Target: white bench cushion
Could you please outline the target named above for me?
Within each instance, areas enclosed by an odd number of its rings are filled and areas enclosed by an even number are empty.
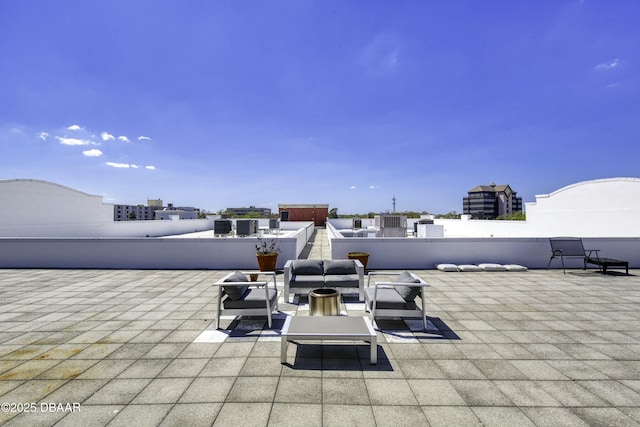
[[[509,264],[505,265],[505,267],[507,270],[508,271],[526,271],[528,270],[527,267],[521,265],[513,264]]]
[[[458,266],[454,264],[448,264],[444,263],[446,264],[438,264],[436,267],[438,270],[446,272],[455,272],[459,271]]]
[[[458,266],[459,271],[464,272],[475,272],[482,271],[482,270],[479,266],[475,265],[472,265],[464,264]]]
[[[483,263],[478,265],[483,271],[505,271],[507,270],[505,266],[501,264],[489,263]]]

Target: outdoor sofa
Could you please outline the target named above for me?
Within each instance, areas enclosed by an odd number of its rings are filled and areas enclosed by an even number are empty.
[[[333,288],[337,290],[341,293],[358,293],[360,300],[364,300],[364,265],[358,260],[289,260],[285,263],[284,270],[284,298],[285,302],[289,302],[290,293],[297,294],[304,294],[318,288]]]

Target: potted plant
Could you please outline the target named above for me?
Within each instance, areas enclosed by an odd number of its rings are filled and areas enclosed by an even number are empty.
[[[256,245],[256,255],[260,271],[275,271],[278,253],[280,250],[277,246],[276,238],[267,241],[262,238],[260,236]]]
[[[360,261],[363,265],[365,269],[366,269],[369,256],[369,253],[365,252],[348,252],[347,255],[348,259],[356,259]]]

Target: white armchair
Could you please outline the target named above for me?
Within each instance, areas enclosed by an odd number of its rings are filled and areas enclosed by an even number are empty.
[[[278,301],[275,272],[261,272],[257,271],[245,272],[236,271],[228,274],[226,276],[214,283],[214,285],[219,287],[217,302],[216,327],[220,330],[220,317],[223,310],[226,314],[230,314],[238,316],[265,315],[268,320],[268,327],[271,328],[272,324],[272,311],[278,311]],[[268,275],[273,277],[273,287],[269,286],[271,280],[250,282],[246,274]]]
[[[371,321],[375,324],[375,317],[397,317],[418,318],[422,319],[425,332],[427,329],[426,306],[426,301],[425,288],[430,285],[415,274],[408,272],[395,272],[371,271],[368,275],[367,286],[365,289],[365,302],[366,310],[370,312]],[[374,276],[398,276],[397,281],[376,281]],[[415,300],[419,295],[421,302],[421,308],[416,304]],[[372,278],[374,278],[372,286]]]

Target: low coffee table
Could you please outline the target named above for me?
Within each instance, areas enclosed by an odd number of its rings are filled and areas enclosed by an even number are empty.
[[[281,335],[281,363],[286,363],[286,359],[288,342],[294,340],[362,340],[370,343],[370,364],[377,364],[377,335],[368,317],[332,316],[320,317],[306,317],[290,316],[286,318]]]

